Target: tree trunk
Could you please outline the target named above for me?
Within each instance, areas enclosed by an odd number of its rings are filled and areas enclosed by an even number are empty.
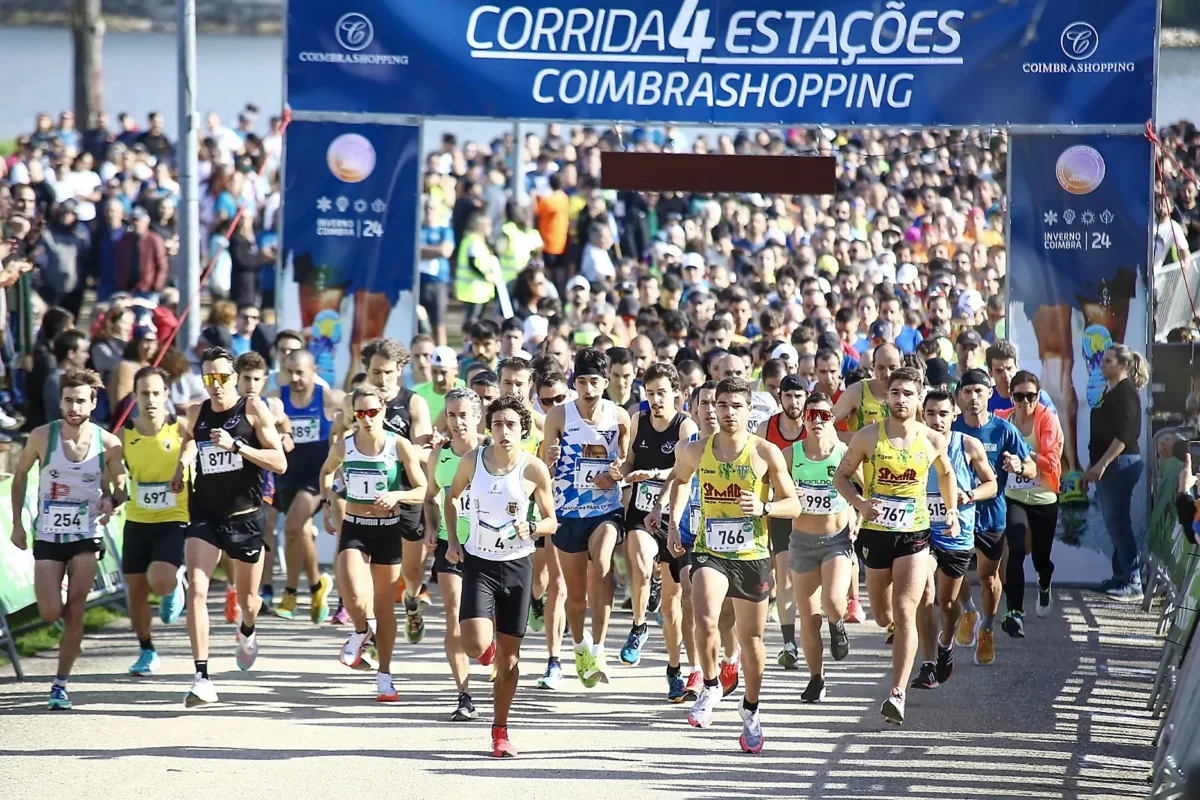
[[[74,99],[76,126],[82,132],[93,127],[97,115],[103,108],[102,51],[102,45],[105,28],[101,12],[101,0],[72,0],[72,24],[74,44]]]

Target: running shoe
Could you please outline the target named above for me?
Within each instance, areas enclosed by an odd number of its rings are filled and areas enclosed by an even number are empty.
[[[67,693],[66,687],[55,684],[53,684],[49,694],[48,708],[51,710],[68,710],[72,708],[72,704]]]
[[[398,691],[395,689],[391,675],[384,673],[377,673],[376,680],[376,686],[377,692],[376,701],[381,703],[398,702],[399,698]]]
[[[1019,611],[1011,610],[1005,614],[1001,624],[1001,629],[1013,638],[1024,638],[1025,636],[1023,625],[1023,612]]]
[[[764,739],[758,710],[749,711],[742,705],[739,709],[743,724],[743,730],[739,742],[743,752],[754,754],[761,752],[764,743]]]
[[[351,668],[355,668],[362,662],[367,641],[370,637],[369,629],[361,633],[352,632],[340,650],[339,661],[344,665]]]
[[[433,604],[432,598],[429,589],[428,584],[422,583],[420,591],[417,596],[420,603],[423,605],[429,606]]]
[[[771,599],[768,604],[767,618],[769,623],[779,623],[777,601],[773,599]]]
[[[197,672],[194,677],[194,681],[185,699],[185,707],[190,709],[218,702],[218,695],[212,681]]]
[[[809,683],[801,695],[801,701],[809,703],[815,703],[824,699],[826,695],[826,683],[821,675],[810,676]]]
[[[497,677],[498,671],[498,667],[497,663],[493,662],[490,667],[488,679],[490,683],[494,683]]]
[[[935,667],[936,677],[939,685],[947,682],[950,678],[953,672],[954,662],[954,647],[953,643],[949,646],[942,646],[939,641],[937,652],[937,658]]]
[[[700,693],[703,689],[703,679],[699,670],[693,670],[688,677],[684,688],[683,701],[694,702],[698,699]]]
[[[575,666],[578,679],[585,688],[593,688],[597,685],[597,680],[590,676],[594,667],[593,656],[585,644],[575,648],[574,653]]]
[[[607,671],[606,654],[602,651],[591,654],[591,669],[586,676],[595,683],[601,683],[608,684],[610,681]]]
[[[283,619],[292,620],[294,617],[297,605],[298,596],[294,593],[285,590],[283,597],[274,609],[275,615]]]
[[[1049,616],[1053,609],[1053,604],[1052,584],[1048,583],[1044,589],[1039,586],[1037,606],[1036,607],[1036,617],[1043,618]]]
[[[466,721],[472,721],[476,719],[479,714],[473,705],[470,695],[465,692],[459,694],[457,706],[451,717],[451,721],[459,722]]]
[[[789,670],[797,669],[799,657],[798,648],[795,642],[785,643],[777,658],[777,663],[783,668]]]
[[[492,731],[492,756],[498,758],[509,758],[518,756],[518,751],[508,738],[507,729],[493,726]]]
[[[866,615],[859,599],[851,597],[848,602],[847,611],[843,618],[845,622],[854,624],[863,623],[866,619]]]
[[[841,620],[835,621],[829,621],[828,625],[830,637],[830,651],[833,658],[838,661],[845,659],[849,653],[849,646],[848,635],[845,628],[845,623]],[[894,626],[888,630],[894,633]]]
[[[543,631],[545,622],[544,617],[545,607],[545,603],[544,599],[534,599],[531,603],[528,618],[528,626],[532,631],[537,632]]]
[[[647,610],[649,614],[653,614],[657,613],[661,606],[662,584],[662,577],[658,574],[654,574],[651,578],[649,588],[649,595],[647,605]]]
[[[959,620],[955,636],[955,640],[957,645],[967,648],[975,646],[977,639],[977,626],[979,622],[979,614],[974,610],[965,610]]]
[[[157,671],[160,665],[160,659],[156,651],[143,649],[134,664],[129,667],[128,672],[130,676],[144,677],[152,674]]]
[[[911,688],[920,689],[931,689],[936,688],[939,684],[936,674],[936,666],[934,662],[927,661],[922,663],[917,676],[911,683]]]
[[[396,603],[403,603],[406,596],[406,581],[401,577],[397,585]]]
[[[311,590],[311,598],[310,619],[315,624],[322,624],[329,616],[330,612],[328,601],[333,585],[331,578],[326,574],[322,574],[318,581],[317,586]]]
[[[722,689],[722,697],[728,696],[738,688],[739,684],[740,652],[732,661],[722,658],[720,666],[719,678]]]
[[[496,652],[496,643],[494,639],[493,641],[480,657],[478,659],[478,663],[483,666],[490,666],[493,664]]]
[[[180,566],[176,574],[176,582],[174,590],[160,599],[160,620],[166,624],[173,624],[178,621],[185,607],[185,568]]]
[[[673,674],[668,673],[667,677],[668,687],[668,693],[667,698],[669,702],[675,704],[683,702],[685,693],[685,687],[684,680],[680,671]]]
[[[1121,602],[1134,603],[1141,602],[1144,598],[1144,594],[1140,585],[1132,582],[1123,582],[1107,590],[1106,595],[1111,599]]]
[[[992,664],[995,658],[995,653],[994,636],[993,631],[980,629],[977,633],[977,641],[974,660],[976,665],[988,665]]]
[[[688,721],[691,726],[705,729],[711,725],[713,713],[715,707],[720,698],[716,687],[704,686],[699,696],[689,712]]]
[[[536,683],[538,688],[556,691],[560,688],[563,680],[561,666],[557,662],[548,664],[544,674]]]
[[[256,632],[247,637],[243,636],[239,630],[238,639],[238,648],[236,656],[236,662],[238,667],[243,671],[247,671],[252,668],[256,660],[259,650]]]
[[[1120,585],[1121,582],[1114,576],[1112,576],[1099,584],[1094,591],[1105,593],[1116,586]]]
[[[904,721],[905,705],[905,697],[904,693],[897,689],[893,689],[890,695],[884,702],[881,708],[881,713],[887,722],[893,724],[902,725]]]
[[[425,633],[425,623],[419,607],[415,610],[410,610],[406,609],[406,623],[405,632],[407,641],[411,644],[418,644],[423,640]]]
[[[239,609],[237,601],[236,589],[231,585],[226,585],[225,590],[224,619],[229,623],[235,623],[237,620]]]
[[[641,660],[641,651],[648,639],[648,629],[643,624],[643,630],[640,634],[636,631],[636,627],[631,631],[627,640],[620,652],[620,658],[621,662],[629,666],[637,666]]]
[[[335,625],[345,625],[350,623],[351,619],[344,605],[339,604],[339,607],[331,618],[331,623]]]
[[[895,623],[889,623],[886,630],[885,639],[885,643],[889,645],[893,644],[895,636]],[[831,646],[832,648],[832,641]]]
[[[265,585],[260,588],[259,594],[261,603],[261,612],[266,613],[274,613],[274,600],[273,589],[270,585]]]

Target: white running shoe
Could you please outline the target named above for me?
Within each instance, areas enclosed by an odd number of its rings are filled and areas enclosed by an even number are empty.
[[[715,687],[705,686],[689,713],[688,720],[693,727],[706,728],[711,725],[714,708],[721,697],[721,690],[719,686]]]
[[[189,709],[218,702],[219,698],[212,680],[203,677],[197,672],[190,690],[185,699],[185,707]]]
[[[256,660],[259,650],[256,633],[252,633],[249,637],[245,637],[238,633],[238,649],[236,657],[236,663],[240,670],[247,671],[252,668]]]
[[[743,704],[739,709],[743,724],[743,730],[739,743],[745,753],[758,753],[762,751],[764,741],[759,712],[756,708],[754,712],[748,711]]]
[[[371,634],[369,629],[362,633],[352,632],[341,649],[339,657],[340,662],[347,667],[354,668],[358,666],[362,660],[366,643]]]

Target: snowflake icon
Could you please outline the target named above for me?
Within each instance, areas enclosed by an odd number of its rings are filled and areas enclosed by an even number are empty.
[[[1087,210],[1082,213],[1081,218],[1081,222],[1085,225],[1089,226],[1094,224],[1095,220],[1095,214],[1091,210]]]
[[[1100,220],[1104,225],[1108,225],[1112,223],[1115,217],[1115,216],[1110,210],[1106,209],[1098,216]]]
[[[1044,218],[1045,225],[1052,226],[1057,223],[1058,217],[1057,213],[1053,210],[1045,211]]]
[[[356,212],[360,214],[364,213],[367,209],[368,205],[366,199],[359,199],[354,202],[354,208]]]
[[[348,208],[350,204],[349,199],[344,196],[339,196],[336,201],[336,206],[339,212],[345,212]]]
[[[1063,218],[1067,225],[1072,225],[1075,220],[1075,213],[1072,209],[1067,209],[1063,214]]]
[[[332,201],[327,197],[324,196],[317,199],[316,204],[318,211],[323,212],[329,212],[332,206]]]
[[[381,198],[376,198],[371,205],[371,209],[376,213],[383,213],[387,207],[387,203]]]

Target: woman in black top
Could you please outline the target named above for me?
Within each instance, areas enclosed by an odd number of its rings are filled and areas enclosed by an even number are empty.
[[[1112,561],[1113,576],[1100,587],[1114,599],[1139,602],[1143,597],[1139,567],[1139,549],[1131,521],[1132,494],[1141,477],[1144,467],[1139,449],[1142,423],[1142,408],[1139,392],[1149,381],[1148,365],[1144,357],[1122,344],[1114,344],[1104,353],[1101,368],[1106,384],[1105,392],[1090,412],[1089,466],[1082,479],[1084,492],[1089,484],[1096,484],[1098,499],[1105,524],[1114,546]]]

